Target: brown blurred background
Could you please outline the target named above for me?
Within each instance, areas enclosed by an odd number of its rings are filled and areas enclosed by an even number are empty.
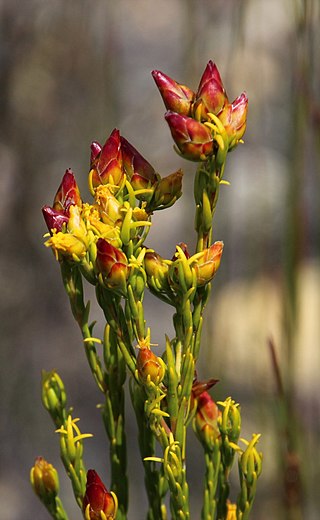
[[[71,315],[58,268],[50,252],[43,247],[44,225],[40,211],[43,204],[50,204],[66,167],[73,167],[84,199],[89,198],[86,183],[91,140],[104,141],[115,126],[164,176],[181,167],[185,170],[184,196],[174,207],[156,216],[148,244],[170,258],[178,241],[194,244],[192,192],[194,164],[183,161],[174,153],[168,128],[163,118],[164,107],[149,72],[156,68],[195,89],[208,59],[216,61],[231,99],[246,89],[250,102],[246,143],[229,156],[225,178],[232,184],[222,189],[215,224],[215,238],[225,240],[224,257],[206,313],[207,320],[198,375],[217,377],[221,381],[212,394],[218,399],[231,395],[242,404],[244,435],[262,431],[261,449],[264,453],[264,465],[252,518],[256,520],[319,519],[319,466],[320,400],[319,396],[320,342],[319,188],[320,184],[320,0],[47,0],[2,0],[0,4],[0,227],[1,353],[0,495],[2,520],[44,520],[49,517],[29,486],[28,473],[36,455],[43,455],[59,468],[63,498],[71,519],[80,517],[59,459],[58,438],[40,400],[41,369],[57,369],[65,382],[69,399],[81,421],[81,431],[94,433],[94,439],[85,442],[85,462],[108,482],[108,452],[97,405],[100,399],[87,368],[79,333]],[[136,430],[128,409],[129,467],[132,476],[130,520],[141,520],[146,503],[135,441]],[[201,494],[201,452],[191,434],[190,467],[193,520],[200,518],[198,498]],[[165,330],[171,333],[170,311],[150,297],[147,301],[154,342],[163,343]]]

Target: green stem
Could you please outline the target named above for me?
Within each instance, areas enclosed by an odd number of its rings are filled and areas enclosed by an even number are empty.
[[[219,439],[217,439],[212,449],[205,449],[205,465],[206,469],[205,474],[205,483],[203,505],[201,516],[201,520],[214,520],[215,518],[217,504],[216,493],[219,480],[219,474],[221,454],[220,453]]]
[[[72,266],[66,262],[61,262],[61,270],[63,282],[68,295],[73,315],[80,328],[84,342],[85,351],[89,366],[97,385],[103,394],[105,391],[105,386],[104,375],[99,357],[97,353],[94,341],[89,341],[92,337],[92,332],[88,322],[89,314],[89,303],[85,306],[83,296],[83,287],[81,275],[78,266]]]
[[[57,496],[55,496],[52,501],[48,503],[43,500],[41,500],[42,502],[45,506],[51,516],[54,520],[69,520],[68,516],[63,506],[61,499]]]
[[[106,370],[106,383],[107,389],[105,395],[105,403],[103,411],[103,419],[106,431],[109,438],[110,444],[111,480],[111,488],[117,496],[119,505],[117,516],[117,520],[121,520],[126,518],[128,507],[128,479],[126,471],[127,465],[127,457],[125,427],[124,398],[124,392],[123,387],[126,377],[126,368],[124,360],[120,350],[117,344],[117,337],[108,324],[105,329],[104,342],[104,359]]]
[[[157,470],[156,462],[148,460],[143,460],[147,457],[155,456],[155,437],[147,422],[144,410],[147,397],[144,388],[142,387],[133,380],[131,380],[130,390],[132,402],[136,417],[139,432],[138,437],[139,447],[145,473],[145,486],[148,498],[149,508],[148,506],[147,520],[167,520],[166,506],[162,502],[166,494],[168,486],[163,474],[163,469]]]

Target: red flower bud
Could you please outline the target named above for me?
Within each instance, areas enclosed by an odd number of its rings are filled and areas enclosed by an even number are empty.
[[[245,132],[246,128],[247,113],[248,107],[248,99],[246,93],[243,93],[235,99],[231,104],[226,105],[225,109],[221,113],[219,117],[226,130],[227,134],[229,138],[229,150],[235,147],[243,136]]]
[[[228,101],[227,97],[217,66],[210,60],[208,63],[200,81],[199,87],[196,96],[196,100],[193,107],[193,112],[197,120],[207,120],[207,113],[209,112],[218,115]]]
[[[96,265],[98,270],[102,275],[103,280],[107,288],[119,290],[122,294],[126,294],[126,282],[129,272],[129,268],[126,256],[121,250],[113,246],[108,242],[100,237],[97,243],[97,252]]]
[[[116,518],[117,508],[117,504],[113,494],[109,493],[105,486],[98,475],[95,470],[88,470],[87,475],[86,492],[83,501],[83,513],[86,515],[85,518],[90,518],[90,520],[101,520],[101,511],[105,515],[107,520],[112,520]]]
[[[162,97],[165,105],[167,109],[180,114],[188,116],[190,115],[191,106],[195,96],[195,93],[188,87],[177,82],[161,72],[156,70],[152,71],[152,75],[156,83]]]
[[[151,165],[125,138],[121,136],[121,146],[123,158],[123,163],[125,172],[134,190],[147,189],[153,186],[158,181],[158,177],[154,169]],[[139,198],[144,199],[143,195]]]
[[[212,155],[214,150],[214,144],[210,130],[203,124],[189,117],[168,111],[165,116],[171,131],[172,136],[181,153],[184,158],[196,161],[202,161],[206,160],[208,156]]]
[[[118,186],[120,185],[123,178],[122,161],[120,134],[118,130],[114,129],[102,148],[94,141],[91,146],[91,170],[89,174],[89,182],[94,189],[101,184],[107,184],[109,183]]]
[[[140,379],[144,382],[151,381],[155,384],[159,384],[162,380],[164,376],[165,370],[165,365],[162,359],[157,357],[149,348],[145,347],[140,349],[137,358],[137,366],[138,372]]]
[[[205,391],[199,396],[196,414],[194,421],[194,427],[197,434],[200,440],[206,444],[210,443],[216,439],[220,436],[220,431],[218,425],[218,419],[221,414],[216,404],[211,397],[209,393]]]
[[[69,209],[71,205],[82,207],[82,202],[79,189],[75,179],[75,177],[71,169],[67,169],[64,175],[61,183],[58,189],[54,199],[53,205],[53,209],[63,213],[68,216],[69,214]]]
[[[43,216],[47,225],[48,229],[51,233],[54,228],[57,232],[58,232],[62,230],[63,224],[67,224],[69,217],[62,211],[55,210],[49,206],[45,205],[42,209]]]

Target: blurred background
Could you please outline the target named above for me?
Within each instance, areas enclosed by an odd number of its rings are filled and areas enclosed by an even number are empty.
[[[213,285],[198,372],[201,378],[214,377],[221,380],[212,393],[217,400],[232,395],[242,406],[244,437],[261,431],[264,465],[252,517],[256,520],[319,519],[320,435],[319,373],[320,369],[320,242],[319,238],[320,137],[320,0],[94,0],[27,0],[2,0],[0,6],[0,232],[1,236],[0,267],[1,320],[0,379],[0,496],[2,520],[44,520],[49,517],[28,484],[29,470],[38,454],[44,456],[59,469],[63,499],[72,519],[81,517],[59,459],[58,439],[49,417],[42,407],[40,393],[41,369],[57,369],[63,380],[83,432],[94,432],[94,439],[85,441],[85,464],[97,470],[108,486],[108,450],[97,405],[100,397],[89,374],[79,332],[72,319],[57,263],[41,239],[46,230],[41,213],[42,204],[50,204],[66,168],[73,167],[84,199],[90,200],[86,184],[91,140],[104,141],[115,126],[164,176],[182,167],[184,171],[184,196],[173,208],[156,215],[148,243],[162,255],[170,258],[180,240],[194,245],[192,191],[195,165],[182,160],[173,150],[170,133],[163,118],[164,106],[149,72],[157,68],[195,90],[208,59],[216,62],[231,100],[246,90],[250,101],[246,142],[228,157],[226,177],[232,184],[222,188],[215,220],[215,238],[225,241],[223,262]],[[129,468],[132,476],[130,520],[141,520],[146,503],[136,445],[136,429],[128,408]],[[171,311],[150,297],[146,299],[154,343],[164,344],[164,330],[171,334]],[[201,494],[201,451],[191,434],[189,470],[191,481],[192,519],[200,518],[198,499]],[[100,320],[99,310],[93,308],[93,313]]]

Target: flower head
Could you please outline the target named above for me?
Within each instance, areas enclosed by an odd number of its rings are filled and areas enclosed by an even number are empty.
[[[197,161],[204,161],[211,156],[219,153],[221,147],[224,155],[235,147],[241,139],[245,131],[248,100],[246,94],[242,94],[230,104],[217,66],[210,59],[201,78],[196,94],[189,88],[176,82],[161,72],[156,71],[152,73],[168,111],[165,116],[170,128],[172,136],[182,156],[187,159]],[[214,119],[215,124],[211,124]]]

